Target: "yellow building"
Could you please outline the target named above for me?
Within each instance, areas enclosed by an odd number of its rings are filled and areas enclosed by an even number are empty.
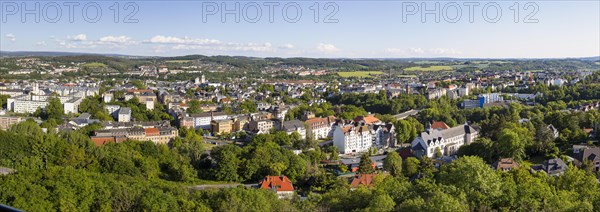
[[[229,120],[218,120],[216,121],[212,121],[211,124],[211,132],[213,132],[215,134],[222,134],[231,133],[232,131],[233,121]]]

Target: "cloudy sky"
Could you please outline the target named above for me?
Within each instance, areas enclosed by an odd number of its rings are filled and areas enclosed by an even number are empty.
[[[534,58],[583,57],[600,55],[600,1],[595,0],[561,1],[533,1],[528,4],[524,1],[481,1],[461,2],[435,1],[413,2],[389,0],[372,1],[352,0],[327,2],[306,0],[278,2],[224,1],[165,1],[159,0],[127,2],[106,0],[98,1],[66,2],[30,1],[2,1],[0,15],[2,19],[1,28],[0,49],[4,51],[55,51],[167,56],[195,54],[212,55],[237,55],[267,57],[343,57],[366,58],[447,57],[472,58],[476,57],[497,58]]]

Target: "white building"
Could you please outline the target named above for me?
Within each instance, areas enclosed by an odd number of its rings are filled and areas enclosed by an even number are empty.
[[[8,98],[7,101],[7,110],[12,111],[16,113],[33,113],[39,108],[45,108],[49,103],[46,98],[41,99],[39,98],[35,98],[35,96],[25,95],[15,96],[17,97]]]
[[[110,93],[104,93],[103,96],[103,101],[106,103],[110,103],[113,99],[114,98],[114,94]]]
[[[333,145],[337,147],[338,151],[342,154],[345,154],[369,151],[373,144],[374,135],[372,131],[366,126],[357,126],[351,125],[345,126],[341,126],[335,125],[333,133]]]
[[[288,135],[290,135],[294,132],[298,132],[300,134],[301,138],[302,139],[306,139],[306,129],[304,125],[304,123],[299,120],[290,120],[292,121],[287,121],[283,122],[282,130],[287,132]]]
[[[328,116],[330,117],[320,118],[311,118],[305,121],[305,122],[308,127],[307,132],[307,136],[315,140],[323,139],[332,136],[332,131],[333,131],[332,127],[335,122],[335,117],[333,116]]]
[[[117,112],[119,111],[120,107],[119,105],[105,105],[105,108],[110,115],[114,117],[118,117],[118,113]]]
[[[194,114],[189,115],[191,116],[189,117],[193,119],[193,127],[196,129],[201,128],[207,130],[209,130],[211,125],[211,121],[216,121],[228,119],[228,115],[224,112],[204,112],[206,113]]]
[[[48,105],[51,98],[54,97],[47,95],[19,95],[21,96],[12,97],[7,99],[7,109],[16,113],[33,113],[39,108],[44,109]],[[81,97],[69,96],[60,96],[56,98],[58,98],[63,105],[64,113],[77,113],[79,105],[83,99]]]
[[[64,113],[66,114],[73,113],[78,113],[78,109],[81,102],[82,102],[83,98],[79,97],[75,97],[75,98],[68,100],[65,102],[63,104]]]
[[[147,100],[146,102],[145,100],[145,105],[147,110],[153,110],[155,106],[154,101],[152,100]]]
[[[443,156],[447,156],[454,155],[456,152],[462,145],[469,144],[478,136],[478,132],[473,128],[466,124],[447,129],[432,129],[430,127],[418,137],[414,139],[411,145],[417,157],[435,157],[435,152],[439,150]]]
[[[131,113],[132,115],[131,109],[127,107],[122,107],[124,108],[120,108],[118,112],[118,122],[130,122],[131,120]]]

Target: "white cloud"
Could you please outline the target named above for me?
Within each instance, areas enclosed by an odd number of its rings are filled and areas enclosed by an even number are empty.
[[[158,35],[153,37],[148,41],[146,41],[150,43],[171,44],[180,44],[197,45],[218,44],[222,43],[220,42],[222,41],[211,39],[197,39],[191,38],[186,36],[181,38],[180,37],[164,36]]]
[[[340,51],[341,50],[331,44],[318,43],[317,49],[319,52],[328,53],[332,53]]]
[[[37,42],[36,45],[37,46],[45,46],[43,47],[47,46],[46,42],[44,41],[39,41],[41,42]]]
[[[272,44],[268,42],[264,43],[245,43],[225,42],[218,40],[214,39],[196,38],[186,37],[181,37],[167,36],[157,35],[148,40],[144,41],[144,43],[153,44],[172,45],[172,50],[202,50],[214,53],[218,52],[223,53],[228,53],[233,51],[240,52],[238,51],[249,52],[272,52],[276,51]],[[160,49],[164,52],[164,47]]]
[[[293,49],[295,46],[292,44],[288,44],[290,43],[279,46],[280,49]]]
[[[74,36],[70,36],[66,37],[70,40],[75,41],[85,41],[87,40],[87,36],[84,34],[79,34]]]
[[[451,56],[460,55],[463,53],[462,52],[454,49],[442,48],[432,48],[428,49],[418,48],[409,48],[405,49],[399,48],[388,48],[383,51],[386,55],[406,57],[424,57],[431,56],[435,57],[440,56]]]
[[[430,49],[431,53],[437,55],[458,55],[463,54],[461,53],[463,52],[452,49],[442,48],[437,48],[433,49]]]
[[[12,42],[16,41],[16,36],[14,34],[10,33],[6,34],[5,36],[8,40]]]
[[[118,43],[123,44],[130,43],[134,42],[131,37],[125,36],[104,36],[106,37],[102,37],[98,40],[101,42],[112,43]]]
[[[74,36],[69,36],[65,39],[55,39],[59,46],[69,49],[93,49],[99,47],[110,49],[120,49],[125,46],[138,44],[138,42],[134,40],[130,37],[122,35],[120,36],[106,36],[102,37],[97,40],[88,40],[86,35],[81,34]]]
[[[409,51],[409,53],[416,54],[423,54],[426,52],[421,48],[410,48]]]

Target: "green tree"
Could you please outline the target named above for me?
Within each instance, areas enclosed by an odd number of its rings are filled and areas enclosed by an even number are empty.
[[[375,170],[374,169],[372,165],[373,163],[371,159],[370,160],[370,155],[365,153],[361,156],[359,164],[359,168],[358,172],[362,174],[369,174],[374,173]]]
[[[417,173],[418,175],[418,170],[420,165],[420,161],[417,158],[413,157],[408,157],[403,163],[403,168],[402,170],[404,174],[404,176],[411,177],[416,175]]]
[[[192,114],[198,114],[203,112],[201,108],[200,101],[195,99],[193,100],[192,100],[187,103],[188,107],[187,111],[185,112]]]
[[[497,147],[500,157],[505,157],[512,158],[516,160],[520,160],[524,158],[525,154],[525,145],[520,138],[519,134],[508,129],[503,129],[498,136],[498,143],[497,141],[498,149]]]
[[[458,159],[449,164],[442,167],[438,177],[439,182],[446,185],[452,185],[464,191],[473,209],[486,208],[493,206],[502,194],[502,182],[499,175],[479,157],[471,156],[466,156]]]
[[[402,175],[402,159],[398,153],[394,151],[388,153],[386,158],[384,160],[383,164],[383,168],[387,171],[393,176],[397,177]]]
[[[49,104],[46,106],[45,110],[46,118],[49,119],[54,119],[60,122],[62,122],[62,118],[64,114],[64,109],[62,104],[58,98],[52,98],[49,100]]]

